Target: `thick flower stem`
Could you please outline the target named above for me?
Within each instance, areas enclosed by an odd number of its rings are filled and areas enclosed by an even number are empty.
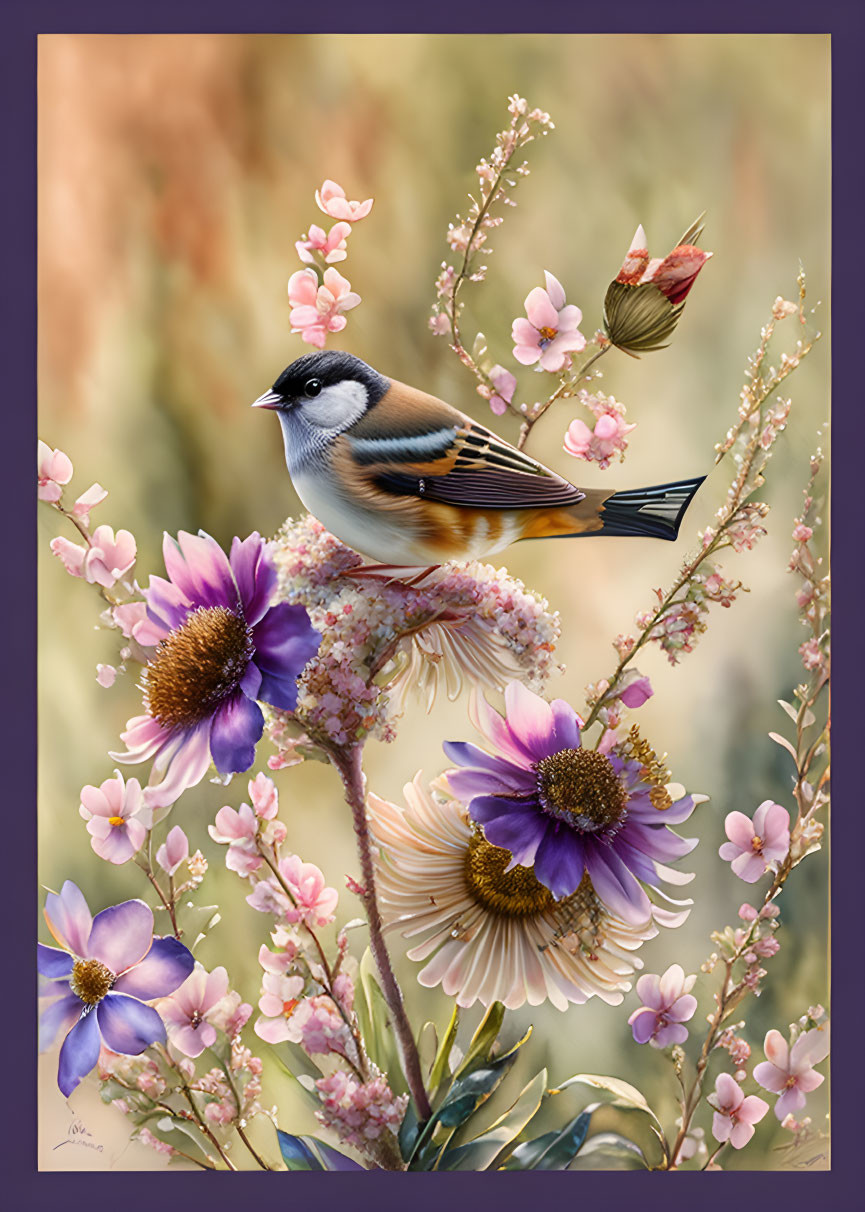
[[[330,750],[330,758],[343,780],[346,800],[352,810],[354,828],[357,839],[363,887],[363,894],[370,932],[370,947],[380,975],[383,995],[393,1018],[394,1029],[399,1042],[405,1075],[420,1123],[426,1121],[432,1113],[424,1085],[418,1052],[404,1005],[402,994],[393,971],[383,935],[382,924],[376,899],[374,866],[366,810],[366,800],[363,782],[361,746],[355,745],[349,749]]]

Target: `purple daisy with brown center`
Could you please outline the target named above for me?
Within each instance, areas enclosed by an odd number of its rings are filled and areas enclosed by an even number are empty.
[[[448,782],[454,793],[468,805],[471,817],[482,826],[487,841],[512,853],[511,865],[532,866],[537,879],[557,898],[571,896],[587,873],[597,896],[624,921],[645,920],[651,908],[643,883],[655,888],[663,880],[681,884],[693,878],[664,866],[692,851],[697,839],[683,839],[668,827],[688,819],[696,803],[688,794],[674,802],[643,779],[641,762],[582,748],[579,716],[563,699],[547,702],[517,682],[510,684],[505,691],[506,713],[504,719],[479,695],[473,701],[473,722],[494,746],[494,755],[466,742],[445,742],[446,755],[464,769],[448,772]]]
[[[251,767],[264,724],[258,700],[284,711],[293,711],[297,700],[297,678],[320,644],[321,635],[311,625],[305,607],[283,603],[270,606],[278,577],[259,533],[233,541],[229,557],[212,537],[179,532],[177,540],[165,535],[163,550],[168,580],[153,575],[145,592],[149,635],[157,645],[144,673],[145,714],[130,719],[122,736],[127,751],[111,755],[119,762],[134,763],[154,759],[148,803],[164,807],[203,777],[211,760],[221,775],[244,771]]]

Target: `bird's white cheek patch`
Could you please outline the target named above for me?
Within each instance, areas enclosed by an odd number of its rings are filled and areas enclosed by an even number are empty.
[[[366,387],[361,382],[345,380],[339,383],[324,388],[318,397],[302,404],[302,417],[311,424],[321,428],[343,430],[359,420],[366,410],[368,395]]]

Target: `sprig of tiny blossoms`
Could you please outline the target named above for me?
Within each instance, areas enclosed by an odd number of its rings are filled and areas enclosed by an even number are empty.
[[[829,806],[828,720],[820,724],[816,736],[812,732],[818,723],[814,709],[829,678],[829,650],[826,626],[828,607],[828,577],[819,577],[820,561],[808,547],[813,535],[814,488],[823,461],[820,450],[811,458],[809,482],[805,491],[805,508],[794,524],[793,535],[797,545],[790,563],[791,571],[800,571],[806,586],[796,594],[802,622],[811,629],[816,648],[802,655],[811,674],[809,681],[796,687],[797,709],[782,700],[780,705],[796,726],[793,743],[776,733],[769,733],[793,758],[795,770],[793,793],[798,812],[785,838],[785,854],[768,867],[774,874],[757,908],[745,902],[738,911],[743,927],[727,927],[711,936],[720,948],[701,967],[707,974],[722,964],[722,984],[714,995],[715,1005],[689,1089],[682,1085],[682,1126],[672,1151],[671,1164],[675,1164],[701,1097],[706,1068],[714,1049],[729,1046],[727,1020],[750,992],[759,996],[761,982],[767,973],[760,963],[777,953],[778,908],[774,903],[794,867],[819,848],[824,826],[816,815]],[[752,851],[759,854],[762,839],[755,836]]]
[[[778,298],[772,308],[772,321],[762,329],[759,351],[749,358],[742,398],[749,403],[740,407],[740,419],[729,432],[726,441],[716,447],[719,458],[730,452],[736,469],[725,501],[716,514],[714,524],[698,535],[702,546],[696,555],[686,560],[669,591],[655,590],[658,606],[637,615],[638,635],[619,635],[612,643],[620,659],[610,678],[588,688],[588,727],[598,719],[604,706],[617,698],[625,673],[637,653],[650,641],[656,642],[674,665],[683,653],[692,651],[698,637],[706,628],[706,618],[711,602],[729,607],[743,587],[740,581],[727,581],[713,561],[723,549],[748,550],[765,532],[762,522],[768,512],[768,505],[749,499],[764,482],[764,472],[776,440],[786,425],[791,405],[789,397],[769,402],[773,389],[800,365],[819,337],[797,342],[795,355],[782,358],[780,371],[771,370],[765,380],[760,372],[776,322],[795,314],[804,325],[805,277],[800,271],[798,305]]]

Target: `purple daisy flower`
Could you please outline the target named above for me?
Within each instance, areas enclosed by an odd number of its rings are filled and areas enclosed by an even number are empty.
[[[154,758],[148,802],[156,807],[172,804],[184,790],[200,782],[212,760],[221,775],[248,770],[263,730],[263,716],[257,700],[289,712],[297,705],[297,677],[317,650],[322,636],[311,626],[305,607],[283,603],[270,606],[278,578],[259,533],[233,540],[229,558],[212,537],[180,532],[176,541],[166,533],[162,549],[169,580],[153,576],[145,593],[149,628],[157,645],[144,673],[145,714],[130,719],[121,737],[128,749],[112,755],[118,762],[135,763]]]
[[[192,953],[173,937],[153,939],[153,911],[141,900],[130,900],[92,916],[84,896],[75,884],[66,880],[60,894],[48,893],[44,912],[49,929],[64,950],[38,944],[38,969],[43,979],[40,996],[56,998],[43,1013],[40,1022],[40,1050],[47,1049],[61,1031],[67,1032],[59,1056],[58,1085],[66,1097],[97,1064],[102,1041],[115,1052],[136,1056],[153,1043],[166,1041],[166,1029],[158,1012],[143,1002],[170,994],[181,985],[194,968]]]
[[[445,742],[444,749],[449,758],[464,768],[447,775],[452,791],[468,805],[471,817],[481,825],[489,842],[512,853],[512,865],[533,866],[536,877],[559,899],[573,894],[587,872],[598,897],[619,917],[630,922],[644,920],[652,909],[642,883],[656,887],[661,879],[680,885],[693,878],[662,865],[690,853],[698,840],[681,838],[667,827],[684,821],[692,813],[696,801],[689,795],[658,809],[651,801],[652,786],[642,780],[640,762],[581,748],[579,716],[563,699],[548,703],[519,683],[511,683],[505,691],[506,717],[502,718],[480,695],[472,701],[472,720],[497,751],[493,756],[471,743]]]

